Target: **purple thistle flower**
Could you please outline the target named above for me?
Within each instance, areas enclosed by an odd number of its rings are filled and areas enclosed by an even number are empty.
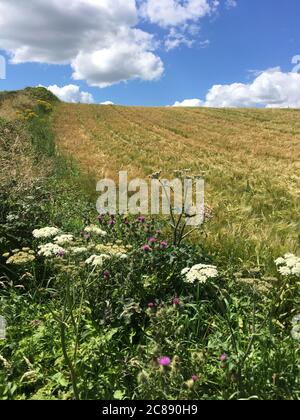
[[[91,239],[91,235],[87,233],[84,233],[84,237],[87,241]]]
[[[171,361],[171,359],[169,357],[165,356],[161,357],[158,360],[158,361],[160,365],[161,366],[162,366],[166,367],[170,365]]]
[[[112,219],[110,219],[108,223],[110,226],[114,226],[116,223],[116,219],[115,221],[112,217]]]
[[[161,230],[157,230],[156,232],[156,236],[157,234],[158,236],[161,234]]]
[[[107,280],[110,279],[110,272],[109,271],[105,271],[103,275],[105,276],[103,277]]]
[[[228,355],[225,353],[220,356],[220,360],[223,364],[224,363],[228,360]]]
[[[129,221],[128,218],[125,218],[124,223],[125,225],[129,225]]]
[[[150,237],[148,241],[151,245],[152,244],[156,243],[156,241],[157,241],[155,237]]]
[[[62,249],[58,251],[57,256],[63,258],[65,255],[65,251]]]
[[[160,247],[163,249],[165,249],[169,246],[168,245],[167,241],[163,241],[160,243]]]
[[[144,223],[146,220],[147,219],[143,216],[139,216],[137,220],[141,223]]]
[[[200,378],[196,375],[192,375],[191,380],[192,378],[193,382],[197,382],[199,379]]]
[[[181,303],[180,299],[177,297],[176,297],[172,300],[172,304],[176,306],[179,306]]]
[[[148,303],[148,305],[147,305],[149,309],[153,309],[155,305],[153,304],[155,303],[150,302],[152,303]]]
[[[143,251],[147,252],[151,252],[152,250],[152,248],[147,244],[142,247]]]

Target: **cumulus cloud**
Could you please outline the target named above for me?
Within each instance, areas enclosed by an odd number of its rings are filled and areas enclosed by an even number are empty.
[[[181,102],[175,102],[174,106],[189,106],[224,107],[234,108],[255,107],[260,106],[268,108],[300,108],[300,76],[299,72],[300,68],[300,55],[295,55],[292,59],[292,63],[297,65],[289,72],[283,72],[279,66],[268,69],[264,71],[251,70],[250,73],[256,78],[250,83],[236,83],[221,85],[221,84],[212,86],[208,92],[204,101],[200,99],[188,99]]]
[[[186,99],[181,102],[177,101],[174,103],[173,107],[199,107],[204,105],[203,101],[202,101],[199,99]]]
[[[264,106],[268,108],[300,108],[300,74],[293,72],[283,73],[279,67],[267,70],[259,74],[252,83],[247,84],[239,83],[235,83],[227,85],[214,85],[209,91],[206,97],[205,106],[212,107],[247,107]]]
[[[105,106],[110,105],[114,105],[114,103],[110,101],[104,101],[106,102],[101,102],[100,105],[107,105]]]
[[[92,86],[96,86],[102,88],[110,86],[115,83],[132,79],[139,78],[150,81],[160,78],[164,70],[163,64],[160,58],[155,55],[152,51],[154,47],[153,36],[137,29],[123,29],[119,34],[119,36],[110,42],[109,46],[86,52],[80,52],[76,58],[72,61],[72,67],[74,70],[73,79],[78,80],[85,79]]]
[[[185,23],[188,21],[196,21],[213,12],[220,2],[213,0],[187,0],[183,2],[179,0],[142,0],[140,10],[141,15],[146,18],[152,23],[157,24],[162,27],[167,27],[180,25]]]
[[[197,37],[200,31],[199,21],[206,16],[210,15],[216,11],[219,5],[219,0],[184,0],[139,0],[140,6],[139,12],[142,17],[150,22],[159,26],[168,32],[164,39],[164,45],[167,52],[181,46],[185,46],[190,48],[196,43]],[[203,48],[208,47],[210,41],[206,41],[198,42],[197,45]]]
[[[73,78],[77,80],[82,79],[87,80],[92,86],[106,87],[122,81],[138,78],[145,80],[155,80],[163,74],[164,69],[162,61],[154,52],[156,45],[152,35],[135,28],[138,23],[138,13],[135,0],[70,0],[66,2],[59,0],[29,0],[25,2],[18,0],[0,0],[0,31],[1,35],[0,48],[9,52],[13,63],[36,62],[55,64],[71,64],[74,71]]]
[[[47,89],[53,93],[55,95],[61,100],[65,102],[72,103],[80,103],[89,104],[94,103],[94,99],[92,95],[93,94],[87,93],[89,92],[80,91],[80,87],[76,85],[71,84],[61,87],[60,87],[56,85],[48,86]]]

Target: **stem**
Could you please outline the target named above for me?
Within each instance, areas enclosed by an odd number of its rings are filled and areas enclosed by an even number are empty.
[[[61,322],[61,329],[60,327],[61,333],[61,341],[62,349],[65,361],[68,366],[70,372],[72,384],[73,391],[75,399],[76,400],[80,400],[79,394],[77,386],[77,379],[75,370],[73,365],[68,355],[66,343],[66,326],[65,322]]]

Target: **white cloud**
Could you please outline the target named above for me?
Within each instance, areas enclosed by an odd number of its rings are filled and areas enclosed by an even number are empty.
[[[188,21],[197,21],[207,15],[214,11],[218,4],[218,1],[202,0],[187,0],[183,2],[179,0],[143,0],[140,9],[141,15],[146,18],[152,23],[157,24],[162,27],[167,27],[180,25],[185,23]]]
[[[247,107],[264,106],[270,108],[300,108],[300,74],[293,72],[283,73],[280,68],[276,67],[265,71],[258,75],[252,83],[247,84],[239,83],[235,83],[228,85],[214,85],[209,91],[206,97],[205,106],[212,107]]]
[[[203,106],[204,102],[199,99],[186,99],[181,102],[177,101],[174,103],[173,107],[198,107]]]
[[[114,105],[114,103],[110,101],[106,101],[99,104],[102,105],[107,105],[105,106],[110,105]]]
[[[155,24],[168,31],[164,39],[164,44],[166,51],[172,50],[182,45],[191,48],[196,42],[196,39],[200,31],[199,21],[205,17],[213,14],[217,9],[219,5],[219,0],[139,0],[140,6],[139,10],[141,17]],[[209,46],[208,41],[204,41],[197,43],[201,48]]]
[[[150,81],[151,80],[159,79],[164,71],[164,67],[161,59],[152,52],[154,42],[152,36],[140,30],[134,29],[123,29],[119,34],[118,38],[112,39],[108,47],[105,47],[88,52],[80,52],[76,58],[72,61],[72,68],[74,69],[73,78],[77,80],[85,79],[92,86],[96,86],[102,88],[110,86],[115,83],[132,79],[139,78]]]
[[[0,31],[1,35],[0,48],[10,53],[13,63],[36,62],[55,64],[71,64],[74,70],[74,80],[85,79],[93,86],[106,87],[121,81],[139,78],[145,80],[154,80],[160,77],[164,70],[162,61],[154,52],[156,45],[151,35],[135,28],[138,23],[138,13],[135,0],[70,0],[66,1],[56,0],[29,0],[25,1],[15,0],[0,0]]]
[[[180,45],[184,45],[190,48],[192,47],[195,41],[188,36],[185,32],[186,31],[179,31],[172,27],[164,42],[166,50],[169,51],[174,49],[180,46]]]
[[[225,5],[227,9],[233,8],[237,7],[237,1],[235,0],[226,0]]]
[[[55,95],[61,100],[65,102],[74,103],[78,103],[78,102],[86,104],[89,104],[94,103],[94,99],[91,93],[80,91],[80,90],[79,86],[71,84],[61,87],[60,87],[56,85],[48,86],[47,89],[53,93]]]

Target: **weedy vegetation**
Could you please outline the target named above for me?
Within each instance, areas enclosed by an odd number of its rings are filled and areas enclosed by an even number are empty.
[[[299,170],[300,153],[298,111],[267,110],[153,109],[91,106],[62,104],[44,88],[30,88],[20,92],[0,93],[0,157],[1,161],[0,192],[0,315],[6,319],[6,339],[0,338],[0,400],[113,399],[298,400],[300,396],[300,315]],[[206,183],[206,219],[200,231],[185,237],[174,234],[168,220],[159,217],[99,214],[95,210],[95,181],[105,176],[115,178],[119,170],[127,170],[132,177],[147,177],[156,169],[162,169],[166,175],[188,167],[195,173],[204,175]]]

